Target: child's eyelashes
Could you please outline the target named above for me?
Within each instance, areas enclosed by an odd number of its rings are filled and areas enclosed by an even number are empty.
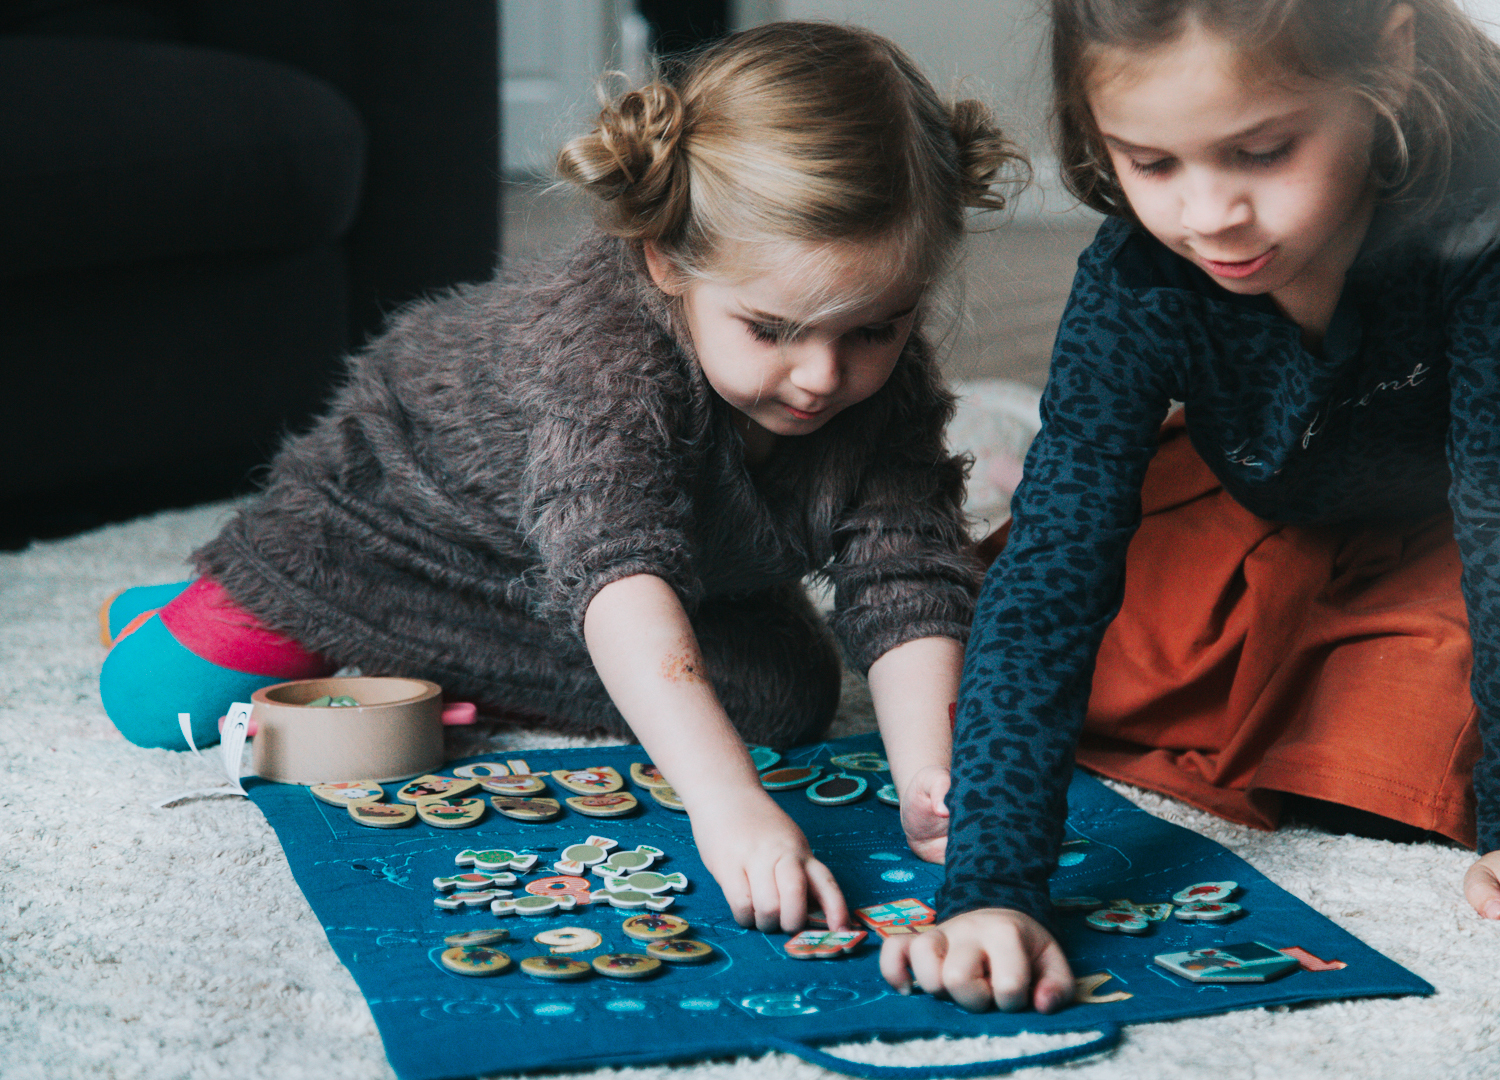
[[[796,340],[804,332],[784,324],[771,324],[746,320],[745,325],[750,336],[759,343],[770,345],[785,344]],[[898,327],[895,321],[862,326],[848,331],[848,335],[866,343],[877,344],[893,342],[898,334]]]
[[[1162,158],[1149,161],[1141,161],[1129,156],[1127,159],[1133,172],[1148,177],[1158,177],[1166,175],[1176,163],[1174,158]]]
[[[1282,163],[1291,156],[1295,147],[1295,140],[1290,140],[1268,150],[1258,151],[1239,149],[1233,151],[1230,160],[1233,165],[1244,168],[1270,168]],[[1126,159],[1132,172],[1145,177],[1161,178],[1169,174],[1177,167],[1178,161],[1174,156],[1143,160],[1127,155]]]
[[[881,324],[862,326],[851,332],[861,340],[875,344],[892,342],[897,338],[898,330],[895,321]]]
[[[1290,157],[1295,143],[1290,140],[1270,150],[1254,152],[1246,150],[1239,151],[1237,155],[1239,160],[1246,165],[1258,168],[1270,167],[1280,163]]]

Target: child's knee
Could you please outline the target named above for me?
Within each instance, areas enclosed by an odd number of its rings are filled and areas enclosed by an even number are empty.
[[[255,690],[282,680],[278,677],[247,674],[227,669],[197,656],[176,640],[157,615],[151,615],[138,628],[116,643],[105,658],[100,678],[100,694],[107,716],[130,742],[143,747],[188,750],[177,719],[179,713],[190,714],[194,742],[201,747],[219,741],[218,720],[233,702],[248,699]]]
[[[105,602],[100,611],[101,636],[106,647],[112,645],[127,627],[142,614],[161,609],[182,593],[192,584],[191,579],[173,583],[127,588],[113,595]]]

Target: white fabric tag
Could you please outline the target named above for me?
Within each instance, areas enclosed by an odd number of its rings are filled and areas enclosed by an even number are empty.
[[[249,703],[236,702],[230,707],[221,732],[220,749],[223,769],[229,781],[229,786],[195,789],[170,796],[153,804],[153,808],[161,809],[192,798],[221,795],[235,795],[249,797],[240,780],[243,754],[252,707]],[[192,735],[190,713],[178,713],[178,722],[188,746],[200,760],[208,761],[196,745]]]

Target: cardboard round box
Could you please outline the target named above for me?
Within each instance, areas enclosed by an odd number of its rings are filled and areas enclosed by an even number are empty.
[[[253,771],[260,777],[277,782],[303,784],[365,780],[388,782],[431,772],[444,764],[441,687],[431,681],[394,677],[336,677],[279,683],[253,692],[253,718],[259,728],[252,742]],[[352,696],[360,705],[339,707],[308,707],[307,703],[322,697]]]

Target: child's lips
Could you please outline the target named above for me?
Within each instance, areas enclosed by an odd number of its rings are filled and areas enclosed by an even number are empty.
[[[1199,259],[1204,268],[1217,277],[1232,279],[1241,279],[1251,276],[1266,266],[1276,255],[1277,249],[1273,247],[1252,259],[1240,261],[1216,261],[1200,255]]]
[[[789,413],[795,418],[801,420],[809,420],[814,419],[821,415],[825,410],[827,406],[821,406],[817,409],[813,410],[803,410],[787,405],[786,407]]]

